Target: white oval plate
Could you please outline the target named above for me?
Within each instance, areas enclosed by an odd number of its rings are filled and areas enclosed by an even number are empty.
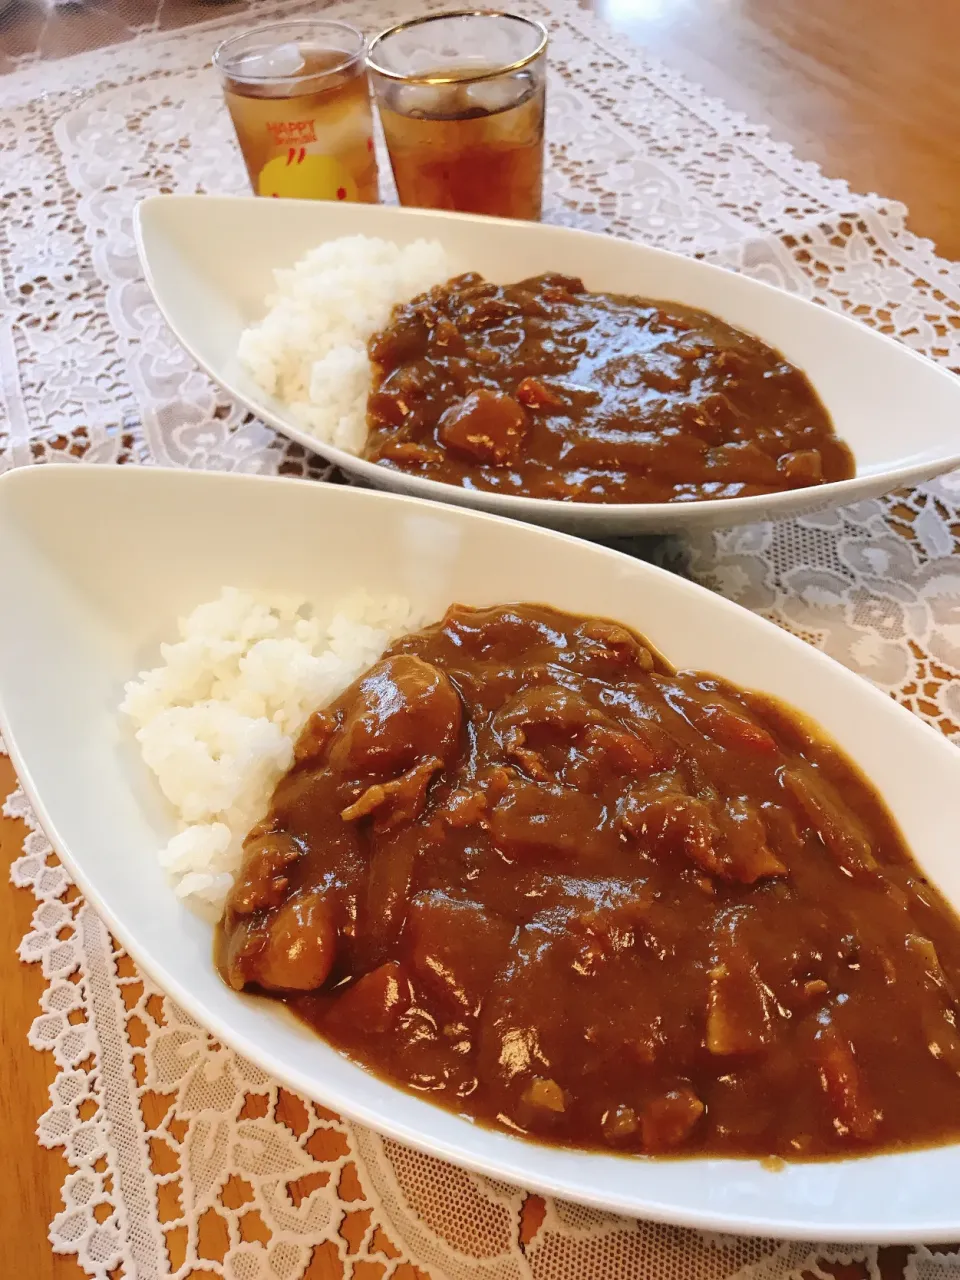
[[[672,253],[598,234],[538,224],[382,206],[211,196],[161,196],[145,199],[136,211],[136,238],[145,275],[164,317],[189,354],[226,390],[272,426],[372,486],[485,510],[588,535],[674,532],[693,527],[722,527],[852,503],[960,467],[960,379],[874,330],[764,283]],[[707,310],[768,342],[807,373],[831,414],[837,431],[854,451],[858,473],[850,480],[769,495],[692,503],[630,504],[571,503],[468,490],[385,468],[308,436],[280,401],[263,393],[235,357],[241,330],[262,318],[276,267],[288,267],[321,241],[358,232],[405,244],[422,236],[443,242],[457,271],[476,270],[501,283],[549,270],[582,276],[588,288],[669,299]]]
[[[514,521],[362,490],[259,477],[147,469],[50,466],[13,471],[0,480],[0,598],[7,606],[0,632],[0,726],[37,817],[83,891],[144,969],[212,1033],[291,1087],[396,1139],[507,1182],[635,1215],[708,1229],[833,1240],[955,1240],[960,1234],[960,1146],[766,1171],[758,1162],[714,1159],[654,1160],[549,1148],[473,1124],[378,1079],[341,1056],[272,1002],[236,995],[221,982],[212,965],[211,930],[175,899],[156,861],[156,851],[173,833],[173,820],[116,711],[124,681],[156,659],[158,642],[174,634],[175,620],[227,584],[335,600],[360,584],[375,592],[401,592],[434,618],[454,599],[475,605],[530,598],[568,609],[618,618],[642,631],[675,665],[707,669],[746,686],[787,698],[824,727],[879,786],[925,872],[960,906],[960,753],[934,731],[840,665],[742,608],[678,577],[613,551]]]

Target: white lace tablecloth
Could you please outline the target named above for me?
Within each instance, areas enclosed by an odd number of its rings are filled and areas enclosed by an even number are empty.
[[[42,1145],[61,1148],[71,1169],[51,1232],[52,1245],[104,1280],[118,1264],[139,1280],[200,1274],[243,1280],[300,1280],[301,1275],[410,1280],[416,1267],[435,1280],[769,1280],[834,1275],[836,1263],[859,1263],[857,1275],[879,1276],[877,1250],[708,1237],[532,1198],[402,1148],[287,1092],[217,1043],[142,979],[72,888],[40,831],[32,832],[12,878],[37,896],[37,909],[20,957],[41,964],[49,985],[29,1039],[54,1055],[59,1071],[37,1133]],[[0,469],[42,462],[170,464],[323,477],[325,465],[272,433],[210,384],[169,336],[139,275],[130,216],[139,198],[158,191],[244,191],[245,178],[208,61],[213,44],[238,23],[232,18],[21,71],[0,79],[0,271],[2,278]],[[562,0],[518,3],[552,29],[547,220],[637,238],[750,273],[868,322],[951,367],[960,367],[960,270],[904,229],[904,208],[833,181]],[[700,537],[665,549],[673,564],[818,645],[954,737],[960,737],[960,474],[838,512]],[[960,1257],[914,1246],[896,1260],[909,1280],[960,1277]],[[329,12],[375,28],[396,17],[393,0],[328,5]],[[314,2],[255,7],[257,14],[315,12]],[[18,792],[5,810],[32,820]]]

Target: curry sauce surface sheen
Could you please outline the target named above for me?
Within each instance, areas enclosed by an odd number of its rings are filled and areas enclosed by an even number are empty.
[[[631,1152],[815,1157],[942,1142],[960,1132],[960,1039],[956,1025],[960,922],[918,871],[878,796],[847,760],[782,705],[703,674],[671,671],[624,627],[535,605],[451,608],[442,622],[403,639],[330,707],[313,715],[297,744],[297,763],[276,789],[270,812],[247,840],[244,868],[228,900],[217,946],[226,981],[276,995],[332,1043],[385,1077],[481,1121],[556,1143]]]
[[[707,313],[673,303],[586,291],[580,279],[551,274],[500,287],[472,274],[457,278],[396,309],[390,323],[368,346],[376,375],[369,400],[366,457],[389,467],[466,488],[565,501],[655,503],[739,497],[810,486],[854,475],[851,451],[835,434],[828,414],[805,375],[766,344]]]

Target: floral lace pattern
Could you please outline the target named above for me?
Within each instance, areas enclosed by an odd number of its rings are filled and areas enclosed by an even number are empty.
[[[423,1273],[437,1280],[608,1280],[655,1275],[663,1280],[795,1280],[832,1275],[837,1262],[878,1276],[878,1250],[708,1236],[609,1216],[490,1182],[384,1140],[285,1090],[211,1038],[139,975],[62,870],[19,791],[3,809],[30,827],[11,879],[38,900],[20,959],[41,964],[48,984],[29,1042],[53,1055],[59,1070],[37,1132],[41,1145],[61,1148],[71,1168],[51,1231],[54,1247],[103,1280],[120,1264],[128,1277],[185,1279],[196,1269],[232,1280],[297,1280],[321,1263],[356,1280]],[[37,462],[148,463],[336,478],[322,461],[266,429],[200,374],[166,331],[139,273],[130,224],[135,202],[152,191],[243,191],[243,171],[208,61],[213,43],[243,23],[234,15],[170,34],[146,33],[108,50],[23,69],[0,80],[3,320],[0,330],[0,469]],[[744,271],[855,316],[953,368],[960,368],[960,271],[904,228],[905,209],[874,196],[856,196],[661,65],[622,43],[564,0],[526,0],[520,5],[552,28],[547,220],[637,238]],[[960,741],[960,475],[850,508],[661,545],[666,562],[818,645]],[[915,1247],[896,1257],[908,1280],[960,1277],[960,1257]],[[405,6],[390,0],[330,3],[329,14],[382,26]],[[286,16],[316,11],[306,0],[271,7]]]

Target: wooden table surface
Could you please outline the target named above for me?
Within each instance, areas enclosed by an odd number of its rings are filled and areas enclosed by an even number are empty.
[[[934,240],[943,255],[960,259],[960,79],[955,70],[960,41],[960,6],[949,0],[789,0],[581,0],[640,43],[793,146],[801,157],[818,162],[828,175],[847,179],[854,190],[874,190],[910,205],[912,229]],[[29,1049],[25,1037],[45,984],[37,966],[20,965],[15,953],[35,906],[32,895],[3,884],[0,888],[0,1043],[3,1047],[0,1121],[7,1181],[0,1199],[0,1276],[28,1280],[78,1280],[84,1274],[72,1258],[53,1257],[46,1236],[48,1223],[61,1206],[60,1189],[68,1167],[58,1153],[40,1149],[35,1136],[36,1119],[49,1103],[47,1088],[54,1075],[52,1058]],[[26,57],[55,58],[90,46],[93,39],[107,44],[131,36],[126,14],[155,12],[164,26],[175,26],[239,7],[192,0],[99,0],[95,6],[71,5],[51,16],[45,0],[20,0],[0,21],[0,73],[14,68]],[[0,858],[8,862],[19,854],[24,833],[18,823],[0,818]],[[334,1280],[341,1272],[325,1252],[315,1258],[304,1280]],[[900,1276],[901,1251],[890,1250],[883,1261],[885,1276]],[[9,762],[0,757],[0,798],[15,785]],[[861,1276],[859,1269],[831,1268],[838,1280]]]

